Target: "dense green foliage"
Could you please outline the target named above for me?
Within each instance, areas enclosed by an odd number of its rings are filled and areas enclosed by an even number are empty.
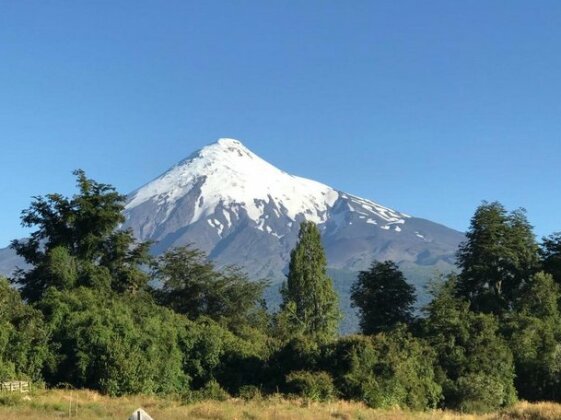
[[[219,273],[211,262],[202,251],[185,246],[171,249],[158,258],[153,266],[152,277],[159,282],[161,287],[154,289],[153,293],[159,303],[194,320],[202,316],[206,316],[218,322],[225,323],[230,329],[239,330],[247,325],[264,328],[267,323],[267,314],[262,296],[267,285],[267,281],[251,281],[238,267],[229,267]]]
[[[299,395],[313,401],[329,401],[335,397],[336,393],[332,378],[327,372],[312,372],[304,370],[302,371],[294,371],[287,375],[286,382],[296,395]]]
[[[540,272],[534,276],[526,286],[523,294],[517,305],[515,313],[504,322],[503,329],[514,355],[516,374],[516,384],[520,397],[531,401],[546,400],[561,401],[561,390],[559,386],[561,382],[561,317],[558,305],[560,296],[559,286],[555,283],[550,275]]]
[[[341,395],[345,398],[361,401],[373,407],[389,407],[398,406],[421,410],[436,406],[441,396],[440,386],[435,382],[434,365],[434,353],[424,341],[413,337],[401,328],[390,333],[373,336],[354,336],[346,337],[325,346],[321,368],[331,373]]]
[[[471,225],[466,235],[467,239],[460,247],[458,254],[458,265],[461,270],[458,280],[457,289],[460,295],[469,300],[474,310],[501,314],[511,309],[513,303],[524,284],[539,266],[538,248],[531,228],[522,209],[509,213],[505,209],[499,202],[483,203],[476,211],[471,221]]]
[[[21,286],[21,293],[24,299],[33,302],[40,300],[49,288],[66,290],[82,286],[98,289],[112,289],[118,292],[135,292],[143,288],[148,280],[148,275],[141,269],[141,265],[149,262],[148,243],[136,243],[131,231],[116,230],[124,220],[123,212],[125,197],[117,193],[113,187],[88,179],[83,171],[76,171],[79,193],[70,199],[57,194],[50,194],[45,197],[36,197],[29,209],[22,212],[22,225],[37,228],[31,235],[29,239],[13,241],[12,246],[32,267],[28,272],[20,271],[13,281]]]
[[[453,276],[443,283],[435,286],[433,299],[426,309],[427,317],[423,321],[423,335],[437,354],[437,378],[442,387],[445,407],[467,411],[491,411],[508,405],[516,401],[516,392],[514,388],[514,372],[512,354],[506,342],[498,333],[499,326],[495,317],[489,314],[473,312],[469,310],[469,303],[456,297],[455,292],[456,280]]]
[[[46,368],[45,377],[50,384],[68,383],[76,387],[88,387],[113,395],[137,393],[178,392],[186,386],[189,378],[183,370],[185,348],[189,346],[189,327],[188,322],[167,309],[159,307],[145,299],[127,298],[117,295],[106,295],[87,288],[81,288],[66,292],[50,289],[38,305],[44,314],[50,338],[51,350],[55,360]]]
[[[188,247],[173,248],[158,258],[149,257],[150,244],[136,242],[130,232],[120,230],[124,200],[111,186],[95,182],[77,170],[78,193],[70,199],[57,194],[36,198],[22,216],[23,224],[36,229],[27,240],[13,242],[14,249],[31,267],[26,271],[20,270],[12,280],[19,290],[0,278],[0,380],[26,379],[52,386],[60,385],[95,389],[111,395],[138,393],[180,395],[187,401],[209,398],[223,400],[234,394],[245,399],[278,392],[320,401],[338,398],[361,401],[373,407],[399,407],[420,410],[439,407],[468,411],[491,411],[512,404],[517,398],[561,401],[561,315],[560,310],[561,234],[551,235],[538,247],[523,210],[508,213],[500,203],[484,203],[476,210],[464,243],[458,251],[459,275],[444,275],[433,284],[433,298],[418,318],[414,316],[415,291],[392,261],[374,262],[370,269],[360,273],[350,292],[358,310],[364,335],[338,337],[336,333],[340,315],[336,293],[326,271],[326,261],[318,228],[312,223],[302,222],[298,242],[291,255],[288,277],[282,291],[283,302],[277,314],[268,314],[263,304],[264,281],[252,281],[235,266],[218,270],[201,251]]]
[[[392,261],[374,262],[369,270],[359,272],[357,281],[353,285],[351,289],[351,298],[354,306],[359,308],[360,326],[363,334],[373,334],[394,329],[398,323],[410,324],[413,319],[413,306],[416,299],[414,287],[408,284],[403,274]]]
[[[540,249],[540,254],[542,261],[542,269],[546,272],[552,275],[554,280],[559,284],[561,284],[561,233],[557,232],[543,239]]]
[[[301,222],[298,242],[291,254],[286,284],[281,291],[283,299],[281,306],[280,324],[292,334],[301,334],[316,340],[323,341],[335,338],[341,316],[338,304],[338,298],[333,286],[332,280],[327,276],[327,263],[321,240],[320,232],[315,224],[311,222]]]
[[[0,380],[15,380],[19,378],[27,378],[34,381],[42,381],[41,371],[44,365],[48,360],[49,354],[47,346],[47,336],[41,313],[23,302],[18,292],[11,287],[6,279],[0,277]]]

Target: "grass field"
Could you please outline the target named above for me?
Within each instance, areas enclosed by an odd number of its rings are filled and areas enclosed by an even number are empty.
[[[73,391],[52,390],[48,391],[36,391],[29,394],[0,394],[0,419],[6,420],[27,419],[59,419],[63,418],[86,419],[127,419],[137,407],[143,407],[155,420],[194,419],[239,419],[276,419],[280,420],[297,419],[387,419],[391,420],[414,419],[479,419],[496,420],[509,419],[546,420],[561,419],[561,405],[548,403],[530,404],[522,402],[511,408],[502,412],[485,415],[464,415],[452,412],[438,411],[415,413],[398,410],[372,410],[361,404],[342,401],[327,403],[310,403],[300,400],[290,400],[274,397],[261,400],[246,401],[234,399],[223,402],[209,401],[185,404],[173,399],[166,399],[150,396],[136,396],[116,398],[106,397],[90,391]]]

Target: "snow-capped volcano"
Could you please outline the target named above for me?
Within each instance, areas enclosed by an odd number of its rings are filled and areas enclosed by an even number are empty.
[[[232,139],[221,139],[188,157],[157,178],[130,194],[126,209],[126,227],[130,227],[139,239],[156,241],[155,252],[159,253],[173,246],[191,243],[204,250],[220,265],[235,264],[240,265],[253,275],[280,278],[287,264],[290,250],[295,244],[300,222],[308,219],[318,224],[322,232],[329,263],[332,267],[350,270],[364,269],[375,258],[424,265],[451,264],[456,246],[464,237],[460,233],[425,220],[415,218],[365,199],[341,192],[321,183],[288,174],[265,161],[246,148],[240,141]]]
[[[405,215],[367,200],[343,194],[326,185],[307,179],[287,174],[260,158],[244,146],[240,141],[232,139],[222,139],[204,148],[178,164],[156,179],[132,193],[126,207],[127,212],[149,201],[157,204],[158,223],[164,223],[174,211],[178,201],[195,188],[200,192],[191,219],[185,221],[191,224],[206,218],[207,222],[218,230],[219,235],[232,225],[232,216],[238,217],[241,210],[262,230],[270,230],[267,220],[270,216],[266,205],[272,206],[276,217],[284,215],[292,222],[303,219],[321,224],[328,220],[328,212],[341,197],[350,198],[349,211],[356,211],[366,217],[377,217],[386,222],[382,227],[387,229],[390,224],[404,223]],[[216,213],[219,207],[227,222],[221,222],[212,217]],[[143,231],[141,236],[150,235],[154,232]],[[377,224],[374,219],[369,223]]]
[[[250,218],[256,222],[265,216],[263,202],[274,202],[282,205],[284,213],[294,221],[297,215],[313,209],[313,214],[309,214],[309,219],[317,223],[325,221],[327,209],[338,199],[338,193],[329,187],[314,181],[289,175],[260,158],[249,150],[238,141],[233,139],[220,139],[215,143],[204,148],[172,168],[160,177],[133,193],[127,208],[133,208],[157,196],[158,203],[168,216],[172,211],[177,201],[198,184],[200,191],[200,200],[189,223],[193,223],[203,218],[211,216],[220,204],[235,210],[237,205],[242,205]]]

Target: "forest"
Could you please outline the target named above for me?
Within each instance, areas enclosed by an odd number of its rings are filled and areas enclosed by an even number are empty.
[[[499,202],[483,202],[475,211],[464,241],[457,252],[457,272],[436,275],[430,285],[431,302],[417,312],[415,291],[394,261],[373,261],[370,268],[359,273],[351,290],[352,303],[359,313],[361,334],[339,336],[338,327],[341,317],[338,298],[330,278],[318,228],[312,222],[301,223],[298,243],[292,251],[287,277],[281,289],[282,303],[276,312],[268,309],[262,296],[269,282],[250,278],[238,267],[217,268],[204,253],[188,245],[172,249],[157,257],[150,256],[150,243],[137,242],[130,231],[121,230],[125,198],[110,185],[99,183],[76,170],[77,192],[70,198],[57,193],[36,197],[22,214],[21,223],[33,231],[29,237],[10,244],[29,266],[0,281],[0,380],[28,380],[49,388],[69,386],[75,389],[92,389],[111,396],[139,394],[176,395],[186,402],[208,399],[225,400],[231,396],[248,399],[274,394],[297,396],[313,401],[345,400],[362,402],[373,408],[399,407],[414,410],[441,408],[467,412],[489,412],[513,405],[517,400],[561,402],[561,317],[559,308],[561,275],[561,234],[556,233],[537,241],[524,209],[509,211]]]

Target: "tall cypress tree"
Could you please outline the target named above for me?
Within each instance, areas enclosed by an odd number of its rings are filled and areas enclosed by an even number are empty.
[[[335,337],[341,316],[338,304],[338,297],[333,287],[332,280],[328,277],[325,253],[321,243],[320,233],[316,225],[312,222],[303,222],[300,227],[299,240],[296,246],[292,251],[287,279],[281,291],[283,299],[281,310],[291,329],[319,341],[325,341]]]

